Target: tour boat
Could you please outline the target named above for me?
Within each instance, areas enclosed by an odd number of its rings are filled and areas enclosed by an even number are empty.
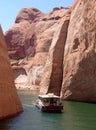
[[[41,111],[46,112],[62,112],[63,110],[63,105],[62,105],[60,97],[53,94],[54,93],[50,93],[45,95],[40,95],[39,94],[38,99],[36,103],[36,107],[38,107]]]

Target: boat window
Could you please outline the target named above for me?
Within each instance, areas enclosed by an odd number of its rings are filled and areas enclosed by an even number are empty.
[[[50,98],[50,104],[57,104],[57,100],[52,98],[51,100]]]
[[[48,102],[48,99],[44,99],[44,102]]]

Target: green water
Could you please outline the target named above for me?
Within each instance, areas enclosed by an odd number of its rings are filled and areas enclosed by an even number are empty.
[[[0,122],[0,130],[96,130],[96,104],[92,104],[76,102],[69,102],[65,101],[63,102],[64,106],[64,113],[44,113],[39,111],[34,105],[36,98],[38,93],[37,92],[23,91],[18,91],[19,96],[22,102],[24,110],[24,112],[18,116],[14,118],[9,119],[1,121]]]

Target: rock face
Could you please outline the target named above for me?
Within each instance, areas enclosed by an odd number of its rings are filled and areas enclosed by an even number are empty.
[[[39,85],[42,77],[44,68],[47,58],[47,54],[48,54],[51,43],[54,33],[59,25],[59,24],[62,19],[62,18],[66,17],[66,12],[68,12],[69,8],[65,8],[61,7],[62,8],[54,8],[50,13],[46,14],[45,14],[38,10],[34,8],[26,8],[22,9],[16,18],[14,26],[9,30],[6,32],[5,37],[7,44],[9,55],[11,59],[13,59],[17,60],[23,58],[23,62],[21,64],[21,61],[15,64],[15,68],[13,64],[12,67],[15,73],[15,79],[16,83],[18,84],[17,80],[20,83],[19,77],[23,76],[26,77],[24,80],[24,85],[25,83],[25,79],[27,85]],[[22,69],[25,69],[26,73],[26,76],[25,74],[21,72]],[[19,71],[19,75],[18,74],[18,70]],[[16,77],[16,76],[17,75],[19,76]]]
[[[66,16],[60,24],[54,36],[51,46],[49,50],[49,53],[45,67],[43,77],[41,84],[41,88],[40,93],[52,93],[52,92],[57,95],[59,95],[61,90],[62,83],[63,77],[63,64],[64,48],[65,44],[67,35],[67,31],[70,18],[70,14],[69,11],[66,15]]]
[[[57,26],[59,25],[58,21],[63,18],[66,13],[68,9],[69,8],[54,8],[53,11],[47,14],[45,14],[38,10],[34,8],[26,8],[22,9],[16,18],[15,23],[15,24],[11,29],[6,32],[5,37],[7,43],[9,55],[11,59],[16,59],[25,58],[26,56],[30,56],[34,57],[35,55],[35,61],[37,65],[38,60],[38,56],[42,51],[43,55],[47,55],[45,54],[48,53],[49,49],[52,39],[53,36]],[[40,62],[42,61],[39,62],[42,64],[44,64]],[[37,62],[36,60],[37,58]],[[44,62],[43,60],[42,62]],[[43,57],[44,59],[44,56]]]
[[[1,27],[0,28],[0,119],[2,119],[16,115],[21,112],[22,112],[22,108],[21,103],[18,97],[14,83],[14,81],[11,68],[9,61],[7,50],[7,48],[5,44],[5,40],[3,35]]]
[[[66,28],[64,26],[65,20],[63,23],[56,33],[54,37],[49,51],[49,55],[45,66],[44,73],[45,71],[44,76],[41,83],[41,93],[45,93],[52,92],[56,94],[57,95],[61,94],[61,98],[68,100],[80,101],[91,102],[96,102],[96,48],[95,44],[96,38],[96,14],[95,16],[96,8],[96,2],[95,0],[89,1],[91,0],[76,0],[72,9],[72,11],[69,25],[68,27],[68,22]],[[67,31],[67,26],[68,28],[68,34]],[[65,54],[63,56],[62,52],[63,53]],[[66,37],[67,35],[67,39],[66,41]],[[62,75],[63,72],[63,77]]]
[[[96,38],[96,14],[95,16],[96,8],[96,0],[75,0],[73,7],[69,9],[67,8],[54,8],[52,12],[45,14],[38,10],[33,8],[29,9],[23,9],[19,14],[16,19],[15,24],[6,34],[6,39],[10,57],[14,59],[25,58],[31,60],[24,60],[13,63],[13,67],[15,74],[16,82],[19,82],[23,79],[23,81],[29,81],[27,84],[31,82],[33,84],[41,85],[40,93],[45,93],[52,92],[57,95],[61,95],[62,98],[69,100],[81,101],[92,102],[96,102],[96,48],[95,44]],[[69,17],[71,12],[71,18]],[[56,31],[55,35],[54,35],[55,30]],[[22,79],[22,74],[24,77]],[[68,29],[68,34],[67,32]],[[18,69],[18,74],[17,72]]]
[[[64,59],[63,82],[62,86],[61,95],[64,99],[71,100],[94,102],[96,102],[96,43],[95,45],[96,37],[96,14],[95,16],[96,8],[96,1],[94,0],[80,0],[72,13],[70,22],[68,30],[67,39],[65,47]]]
[[[74,2],[72,8],[74,9],[76,7],[80,0],[74,0]]]

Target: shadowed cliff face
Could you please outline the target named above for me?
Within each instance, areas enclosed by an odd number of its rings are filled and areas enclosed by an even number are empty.
[[[96,43],[95,45],[96,37],[96,1],[94,0],[81,0],[77,5],[73,11],[71,15],[70,23],[69,26],[68,30],[67,39],[65,47],[64,60],[64,69],[63,82],[62,86],[61,95],[64,99],[81,101],[96,102]]]
[[[21,112],[22,112],[22,107],[19,99],[17,94],[15,86],[12,72],[11,67],[9,61],[9,59],[6,46],[5,44],[5,40],[0,26],[0,119],[2,119],[16,115]]]

